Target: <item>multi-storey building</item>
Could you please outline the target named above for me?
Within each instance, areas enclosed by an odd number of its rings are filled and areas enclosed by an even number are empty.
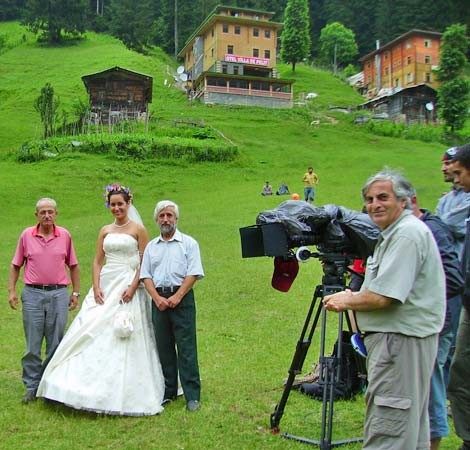
[[[280,79],[276,67],[276,58],[278,33],[283,24],[271,21],[273,13],[253,9],[223,6],[217,6],[187,41],[178,56],[184,59],[185,72],[188,76],[188,93],[193,98],[197,98],[206,103],[240,104],[273,107],[292,107],[292,80]]]
[[[433,71],[438,66],[440,41],[442,33],[414,29],[398,37],[385,45],[378,48],[360,59],[363,64],[364,78],[364,85],[368,98],[373,98],[384,92],[391,92],[405,88],[421,85],[425,85],[435,89],[439,84]]]

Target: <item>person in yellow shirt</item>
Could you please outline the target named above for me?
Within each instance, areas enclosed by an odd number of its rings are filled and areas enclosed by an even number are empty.
[[[305,182],[304,193],[305,201],[311,202],[312,203],[314,202],[315,190],[314,186],[319,183],[318,182],[318,176],[313,172],[313,168],[309,167],[307,172],[304,174],[303,179],[304,184]]]

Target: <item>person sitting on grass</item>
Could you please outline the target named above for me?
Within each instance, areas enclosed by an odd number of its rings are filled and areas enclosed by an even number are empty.
[[[282,182],[281,186],[279,188],[276,192],[276,195],[286,195],[290,194],[289,189],[285,182]]]
[[[266,181],[265,186],[264,184],[263,189],[261,193],[262,196],[269,196],[273,194],[272,187],[269,182],[270,181]]]

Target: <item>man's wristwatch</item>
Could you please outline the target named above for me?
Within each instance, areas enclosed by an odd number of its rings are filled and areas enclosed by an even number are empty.
[[[72,296],[76,296],[78,299],[80,296],[80,292],[74,292],[76,291],[72,292]]]

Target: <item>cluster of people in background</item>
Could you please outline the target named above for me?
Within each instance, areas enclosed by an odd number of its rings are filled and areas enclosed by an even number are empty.
[[[167,200],[157,202],[153,216],[161,233],[151,241],[135,207],[130,189],[120,185],[108,185],[105,192],[106,204],[115,219],[100,230],[93,265],[93,284],[83,301],[81,309],[64,336],[69,306],[72,310],[77,307],[80,295],[78,263],[69,232],[55,223],[58,212],[56,202],[49,198],[41,198],[36,205],[37,225],[25,229],[20,237],[10,270],[9,303],[14,310],[18,305],[16,286],[21,269],[24,265],[22,298],[26,351],[22,360],[24,385],[27,389],[22,401],[27,404],[39,397],[59,402],[74,408],[108,414],[131,415],[153,415],[161,412],[164,406],[177,398],[180,382],[189,412],[200,409],[200,380],[197,354],[195,302],[193,288],[196,281],[204,276],[199,247],[195,240],[177,229],[179,209],[175,203]],[[41,349],[44,338],[46,342],[46,357],[42,362]],[[68,289],[70,281],[74,290],[69,298]]]
[[[307,171],[303,176],[302,180],[304,184],[304,200],[310,203],[313,203],[315,198],[315,187],[318,183],[319,179],[317,175],[313,172],[313,168],[309,167]],[[269,196],[273,195],[273,189],[269,181],[266,181],[261,193],[262,196]],[[278,189],[275,193],[277,195],[290,195],[289,189],[284,180]],[[298,199],[298,194],[295,194],[296,197],[293,199]]]

